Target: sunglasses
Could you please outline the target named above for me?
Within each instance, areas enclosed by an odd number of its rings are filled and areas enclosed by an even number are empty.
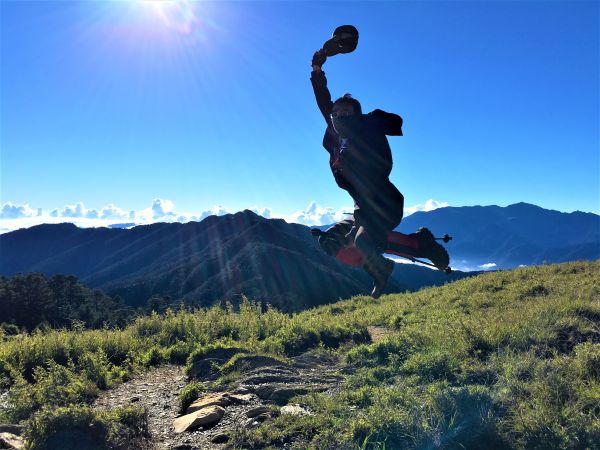
[[[332,112],[330,115],[331,118],[347,117],[355,114],[353,112],[345,111],[341,111],[339,112]]]

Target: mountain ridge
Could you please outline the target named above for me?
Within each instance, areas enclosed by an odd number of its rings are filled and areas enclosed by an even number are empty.
[[[121,295],[129,305],[139,306],[154,294],[196,305],[207,305],[224,300],[238,301],[244,295],[270,303],[284,310],[305,308],[370,291],[371,281],[364,271],[343,265],[324,253],[306,226],[287,222],[282,219],[266,219],[249,209],[233,214],[210,216],[199,222],[146,224],[130,228],[79,228],[72,223],[42,224],[0,235],[0,274],[35,271],[50,275],[60,273],[77,275],[86,285],[99,288],[112,295]],[[505,206],[448,207],[412,214],[404,219],[398,229],[409,234],[422,226],[428,226],[437,236],[447,232],[455,238],[447,245],[453,268],[502,268],[579,259],[596,259],[600,257],[600,217],[592,213],[563,213],[524,203]],[[466,275],[459,272],[449,276],[421,267],[396,264],[388,293],[446,283]],[[541,245],[548,240],[557,247]]]
[[[200,222],[150,224],[128,230],[103,228],[81,229],[71,224],[45,225],[0,236],[2,255],[0,259],[0,273],[10,275],[19,272],[37,271],[49,275],[64,273],[76,275],[87,285],[100,288],[111,295],[120,295],[129,305],[138,306],[154,295],[166,296],[195,306],[207,305],[224,300],[237,301],[244,295],[270,303],[282,309],[300,309],[366,292],[370,289],[371,279],[363,271],[342,265],[322,251],[306,226],[287,223],[280,219],[266,219],[248,210],[236,214],[209,217]],[[408,288],[391,281],[390,291],[402,291]]]
[[[428,227],[435,233],[449,233],[454,239],[449,249],[455,265],[460,260],[468,261],[473,268],[488,263],[495,263],[498,268],[512,268],[522,265],[539,264],[545,262],[562,262],[578,259],[593,259],[600,258],[600,216],[593,213],[577,212],[567,213],[546,209],[525,202],[521,202],[504,207],[495,205],[479,206],[446,207],[427,212],[417,212],[405,218],[396,230],[407,233],[412,232],[420,226]],[[562,256],[567,248],[571,254],[567,259]]]

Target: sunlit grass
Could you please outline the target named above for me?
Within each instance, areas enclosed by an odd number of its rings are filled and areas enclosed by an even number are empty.
[[[188,365],[214,346],[235,347],[256,353],[290,357],[318,347],[337,354],[351,370],[344,372],[345,381],[335,394],[311,394],[300,400],[315,414],[300,418],[280,417],[258,429],[233,436],[236,445],[258,448],[276,447],[292,437],[301,448],[402,448],[480,446],[486,443],[487,448],[597,448],[600,432],[600,262],[580,262],[491,273],[414,293],[388,295],[376,300],[362,296],[290,315],[246,301],[238,309],[215,307],[194,312],[176,311],[142,317],[123,330],[40,331],[30,335],[2,336],[0,343],[0,380],[11,386],[10,405],[1,416],[3,421],[37,417],[44,409],[89,403],[100,389],[108,388],[147,368],[168,362]],[[389,331],[381,341],[371,343],[366,329],[375,324]],[[204,387],[196,383],[182,393],[182,405],[189,403]],[[229,384],[235,379],[235,357],[224,377]]]

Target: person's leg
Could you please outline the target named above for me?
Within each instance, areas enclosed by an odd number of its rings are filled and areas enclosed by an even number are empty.
[[[404,197],[388,179],[377,191],[372,199],[360,202],[364,206],[356,209],[354,215],[358,229],[355,240],[355,245],[365,253],[366,257],[364,268],[374,279],[374,288],[371,296],[376,298],[380,296],[396,264],[382,255],[388,248],[387,236],[400,223],[403,216]]]
[[[334,257],[341,263],[355,267],[361,267],[364,265],[365,257],[364,253],[354,245],[354,235],[355,231],[353,231],[354,219],[347,219],[336,224],[325,231],[319,238],[319,243],[323,250],[329,255]]]
[[[420,228],[416,233],[406,234],[393,231],[387,233],[387,252],[409,257],[429,259],[438,269],[443,270],[447,268],[449,264],[449,258],[448,254],[443,246],[437,243],[432,233],[426,228]]]
[[[365,259],[363,267],[368,274],[373,278],[374,286],[371,294],[374,298],[378,298],[382,293],[395,265],[394,262],[384,257],[382,254],[385,249],[386,237],[385,225],[373,219],[373,216],[363,215],[364,210],[357,213],[360,219],[358,230],[355,239],[355,245],[365,254]]]
[[[449,263],[449,257],[443,246],[436,242],[431,232],[426,228],[419,229],[416,233],[412,233],[408,235],[392,231],[399,225],[403,216],[404,197],[391,182],[381,190],[384,194],[379,197],[377,201],[377,215],[381,216],[380,221],[386,229],[385,233],[387,242],[384,244],[385,250],[390,250],[394,253],[429,259],[435,266],[442,270],[448,267]]]
[[[347,219],[337,223],[325,231],[318,239],[320,245],[327,254],[335,257],[339,250],[346,245],[346,240],[345,236],[352,228],[354,224],[354,219]]]

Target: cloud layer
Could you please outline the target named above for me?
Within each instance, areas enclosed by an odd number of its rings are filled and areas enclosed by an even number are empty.
[[[4,203],[0,210],[0,233],[28,227],[44,223],[55,223],[70,222],[82,227],[94,227],[129,226],[159,222],[179,222],[200,221],[211,215],[222,215],[235,212],[222,205],[216,205],[209,209],[197,212],[176,211],[174,201],[155,197],[148,207],[140,210],[127,210],[110,203],[99,209],[88,209],[82,201],[44,212],[41,208],[34,209],[27,204],[18,205],[11,202]],[[291,223],[298,223],[311,226],[332,224],[350,216],[354,209],[350,206],[338,209],[322,206],[313,201],[303,209],[288,214],[275,212],[270,207],[252,206],[248,209],[266,218],[281,218]],[[428,211],[441,207],[448,206],[448,203],[429,199],[423,204],[410,207],[405,209],[405,217],[417,211]]]
[[[416,205],[409,207],[405,208],[405,217],[419,211],[428,212],[439,208],[448,207],[450,203],[446,202],[439,201],[432,199],[428,199],[425,203]]]
[[[17,219],[27,217],[41,216],[42,212],[41,208],[37,210],[30,208],[28,204],[20,205],[16,205],[10,202],[5,202],[0,210],[0,219]]]

